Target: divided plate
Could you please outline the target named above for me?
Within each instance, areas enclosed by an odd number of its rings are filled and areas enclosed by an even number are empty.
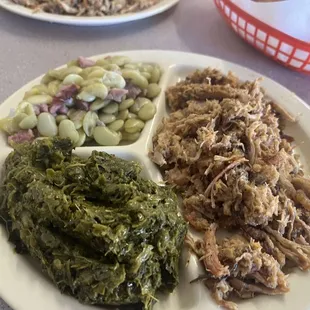
[[[25,7],[14,3],[10,0],[0,0],[0,7],[1,7],[15,14],[34,19],[54,23],[81,26],[103,26],[108,25],[119,24],[128,22],[147,18],[161,13],[167,10],[178,3],[180,0],[163,0],[157,4],[145,10],[137,12],[120,15],[106,16],[93,16],[95,17],[87,16],[78,16],[64,15],[41,12],[35,12],[31,9]]]
[[[138,161],[142,164],[144,176],[158,182],[162,181],[162,177],[158,169],[148,158],[148,153],[152,146],[152,138],[161,120],[168,113],[165,102],[165,90],[197,69],[202,69],[209,66],[220,70],[224,73],[231,71],[243,80],[252,80],[262,76],[253,71],[219,59],[201,55],[169,51],[133,51],[112,53],[91,57],[97,59],[109,55],[125,55],[138,62],[156,62],[165,70],[160,82],[163,91],[154,101],[157,107],[157,112],[154,118],[146,124],[139,139],[131,144],[113,147],[78,147],[75,152],[80,156],[89,156],[92,150],[99,150],[114,154],[125,159]],[[75,299],[61,294],[30,258],[14,254],[12,247],[8,242],[5,230],[1,225],[0,232],[0,296],[15,310],[80,310],[103,309],[79,304]],[[182,256],[180,284],[172,295],[159,296],[160,301],[155,305],[154,310],[214,310],[219,308],[211,298],[207,289],[200,283],[188,283],[203,272],[200,265],[194,257],[190,257],[190,263],[186,267],[186,262],[189,256],[184,249]],[[305,171],[309,171],[309,164],[305,158],[310,152],[310,109],[300,98],[282,86],[268,78],[264,78],[262,85],[270,97],[298,119],[298,123],[289,125],[284,132],[296,138],[296,152],[300,154]],[[310,275],[295,269],[289,278],[290,292],[283,296],[259,296],[253,299],[239,302],[239,310],[256,310],[264,308],[264,310],[289,310],[294,309],[305,310],[310,308],[310,296],[308,292],[308,286]],[[8,115],[11,108],[15,108],[21,100],[26,90],[39,83],[41,76],[20,89],[0,105],[0,113],[1,117]],[[0,135],[0,165],[2,166],[7,155],[12,150],[7,144],[5,134]]]

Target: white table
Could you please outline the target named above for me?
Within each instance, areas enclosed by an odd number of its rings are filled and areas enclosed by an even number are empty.
[[[164,49],[195,52],[210,55],[241,64],[257,71],[277,81],[287,87],[306,101],[310,103],[310,77],[293,72],[270,60],[248,45],[235,35],[222,20],[216,10],[212,0],[182,0],[178,6],[161,15],[137,22],[109,27],[73,27],[41,22],[17,16],[0,9],[0,102],[27,82],[50,69],[62,64],[81,55],[88,56],[112,51],[136,49]],[[0,310],[6,310],[10,309],[0,298]]]

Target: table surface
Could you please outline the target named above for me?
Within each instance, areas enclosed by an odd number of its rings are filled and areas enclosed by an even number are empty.
[[[310,104],[310,77],[291,71],[267,58],[236,36],[232,30],[225,24],[216,10],[212,0],[181,0],[176,7],[160,15],[144,20],[121,25],[105,27],[79,27],[51,24],[20,17],[0,9],[0,102],[4,101],[7,97],[26,83],[50,69],[58,66],[81,55],[87,56],[121,50],[144,49],[160,49],[184,51],[204,54],[217,57],[237,63],[250,68],[275,80],[288,88]],[[0,297],[0,310],[6,310],[10,309]]]

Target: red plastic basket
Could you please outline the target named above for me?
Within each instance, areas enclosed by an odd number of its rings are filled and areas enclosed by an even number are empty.
[[[215,4],[222,15],[235,32],[253,46],[278,62],[296,71],[310,74],[310,44],[292,37],[270,26],[250,15],[235,4],[228,0],[214,0]]]

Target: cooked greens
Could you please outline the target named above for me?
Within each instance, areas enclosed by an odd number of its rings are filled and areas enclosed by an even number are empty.
[[[29,254],[40,262],[42,268],[62,292],[73,296],[83,303],[92,304],[119,305],[136,304],[143,309],[151,309],[158,291],[171,292],[178,283],[179,256],[187,228],[186,223],[178,212],[176,196],[171,190],[144,179],[140,176],[141,166],[134,162],[129,162],[103,152],[94,151],[89,158],[82,158],[72,154],[72,144],[70,140],[54,138],[38,140],[31,144],[16,145],[15,149],[6,159],[1,194],[0,217],[6,226],[9,233],[9,240],[14,243],[18,252]]]

